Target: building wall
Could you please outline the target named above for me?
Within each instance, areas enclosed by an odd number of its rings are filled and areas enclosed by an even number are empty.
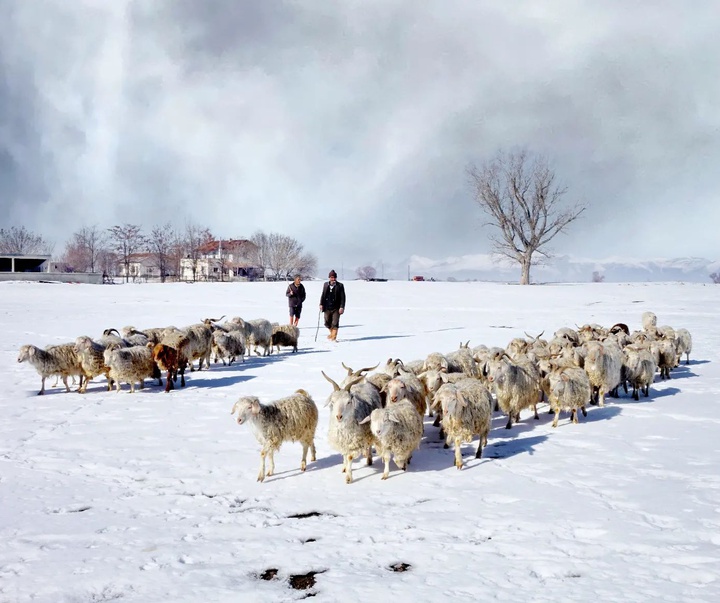
[[[43,282],[84,283],[82,284],[102,284],[103,280],[101,273],[76,273],[54,272],[30,272],[20,273],[0,272],[0,281],[20,281]]]

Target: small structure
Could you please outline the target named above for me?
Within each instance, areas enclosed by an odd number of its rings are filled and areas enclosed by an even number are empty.
[[[102,275],[98,273],[69,273],[61,271],[51,265],[51,255],[1,254],[0,259],[0,281],[34,281],[39,282],[46,281],[100,284],[102,281]]]

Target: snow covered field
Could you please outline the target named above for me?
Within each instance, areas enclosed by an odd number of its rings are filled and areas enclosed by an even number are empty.
[[[301,350],[189,374],[187,387],[167,394],[151,383],[137,394],[106,392],[104,380],[96,379],[84,395],[47,386],[46,396],[36,396],[41,380],[31,365],[16,363],[19,346],[30,343],[43,347],[85,334],[96,337],[107,327],[184,325],[220,315],[287,321],[283,283],[125,285],[112,286],[0,283],[0,409],[0,601],[40,603],[122,601],[293,601],[313,594],[316,601],[659,601],[720,601],[720,325],[720,287],[707,284],[601,284],[521,286],[482,283],[400,282],[374,283],[345,281],[348,303],[337,345],[326,342],[324,328],[314,343],[321,282],[306,282],[308,297],[301,322]],[[528,411],[509,432],[498,414],[483,459],[473,459],[476,443],[464,447],[466,467],[458,472],[427,417],[424,438],[407,473],[391,465],[390,479],[381,482],[382,465],[355,465],[354,484],[345,485],[339,455],[327,445],[328,411],[323,405],[332,388],[319,372],[323,370],[339,382],[345,374],[341,361],[357,369],[394,357],[411,360],[456,349],[460,342],[504,346],[511,338],[594,321],[607,326],[622,321],[637,329],[642,311],[653,310],[662,324],[689,328],[695,340],[690,365],[673,370],[671,382],[655,382],[649,399],[613,398],[573,426],[565,413],[555,430],[547,413],[535,422]],[[300,474],[300,444],[285,444],[276,458],[277,474],[258,484],[259,447],[249,427],[236,425],[229,411],[238,396],[252,394],[267,402],[299,388],[308,390],[320,407],[316,461]]]

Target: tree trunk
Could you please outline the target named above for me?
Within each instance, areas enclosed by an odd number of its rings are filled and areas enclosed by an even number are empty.
[[[530,258],[523,258],[520,260],[521,268],[521,272],[520,285],[530,285],[530,272],[531,262]]]

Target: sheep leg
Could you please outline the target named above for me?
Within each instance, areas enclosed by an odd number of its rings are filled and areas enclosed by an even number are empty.
[[[368,446],[366,452],[366,462],[368,466],[372,465],[373,461],[372,452],[372,446]]]
[[[266,475],[270,476],[274,475],[275,466],[274,461],[274,454],[275,450],[271,448],[268,453],[269,459],[269,465],[270,463],[269,469]]]
[[[586,406],[581,406],[580,409],[581,410],[584,417],[587,417],[587,411],[585,407]]]
[[[385,451],[383,454],[382,458],[384,463],[384,471],[381,479],[384,480],[388,479],[389,473],[390,457],[391,455],[389,451]]]
[[[535,404],[533,405],[534,413],[534,420],[539,420],[539,417],[537,409],[537,404]]]
[[[633,394],[632,396],[635,401],[639,401],[639,398],[638,389],[636,385],[633,385]]]
[[[463,466],[462,457],[461,447],[461,443],[459,438],[455,438],[454,445],[454,463],[458,470],[461,470]]]
[[[46,377],[41,377],[41,389],[38,393],[37,395],[44,395],[45,389],[45,383]]]
[[[265,475],[265,462],[266,450],[263,448],[260,453],[261,459],[260,471],[258,475],[257,481],[261,482],[264,481]]]
[[[554,419],[552,425],[553,428],[556,428],[558,423],[560,411],[559,407],[554,410],[555,417],[554,415]]]
[[[346,474],[346,483],[349,484],[353,482],[352,473],[352,465],[353,455],[349,453],[345,458],[345,468],[344,470]]]
[[[512,429],[513,417],[512,413],[509,413],[508,416],[508,421],[505,427],[507,429]]]
[[[174,389],[174,386],[171,374],[171,370],[168,370],[167,373],[166,383],[165,392],[169,392],[172,389]]]
[[[302,447],[303,451],[302,454],[301,467],[301,471],[305,472],[307,463],[306,462],[308,447],[309,447],[307,443],[302,443]]]
[[[311,456],[311,461],[316,461],[316,448],[313,440],[310,444]]]
[[[70,388],[67,381],[67,375],[64,375],[63,374],[62,379],[64,386],[65,384],[66,392],[70,392]]]
[[[578,409],[573,408],[571,412],[571,419],[572,423],[576,424],[578,423],[577,410]]]
[[[478,459],[482,457],[483,440],[484,440],[483,436],[480,436],[478,445],[475,456]]]

